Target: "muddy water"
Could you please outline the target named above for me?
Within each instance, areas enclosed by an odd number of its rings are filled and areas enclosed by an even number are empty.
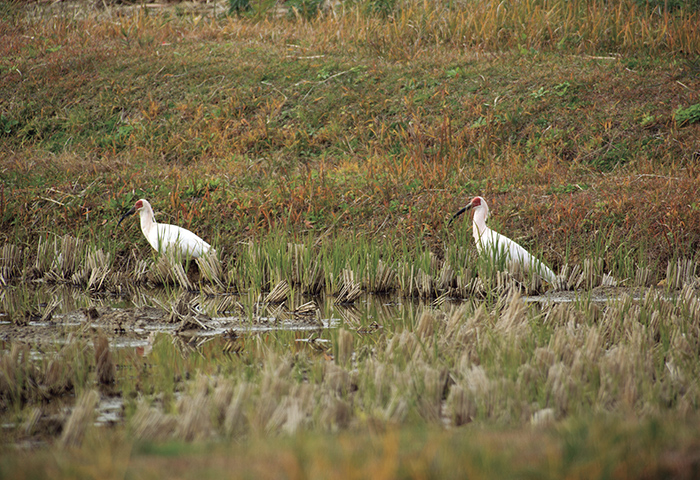
[[[42,288],[10,287],[0,291],[0,349],[6,349],[10,342],[25,342],[33,346],[44,344],[62,344],[71,335],[101,330],[110,338],[110,345],[117,348],[134,347],[146,347],[155,334],[160,332],[184,335],[196,333],[199,337],[213,337],[233,331],[240,333],[279,330],[316,331],[343,326],[354,329],[389,323],[393,325],[411,324],[419,310],[431,304],[367,295],[349,305],[335,305],[334,298],[289,296],[285,302],[278,304],[264,303],[261,298],[248,295],[222,295],[210,296],[171,290],[137,290],[127,297],[91,296],[80,290],[66,287]]]
[[[423,308],[450,309],[457,303],[451,300],[426,302],[392,297],[365,295],[350,305],[336,305],[333,297],[305,297],[289,295],[283,303],[273,304],[264,302],[260,296],[248,295],[209,295],[171,290],[134,290],[130,295],[121,297],[91,295],[82,290],[68,287],[39,287],[13,286],[0,289],[0,350],[7,349],[10,342],[24,342],[34,347],[46,344],[62,344],[69,336],[101,330],[107,335],[113,348],[147,347],[156,333],[160,332],[184,336],[194,336],[206,339],[234,332],[245,333],[279,330],[318,332],[342,326],[357,331],[389,325],[393,328],[412,325]],[[581,300],[604,303],[617,298],[624,294],[636,299],[642,298],[646,289],[627,289],[612,287],[601,287],[587,292],[557,291],[538,296],[524,297],[524,301],[543,305],[573,302]]]

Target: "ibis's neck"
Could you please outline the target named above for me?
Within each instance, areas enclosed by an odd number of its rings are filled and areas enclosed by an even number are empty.
[[[477,241],[484,233],[487,229],[486,223],[487,211],[485,208],[479,208],[479,207],[475,209],[473,217],[473,233],[474,237]]]
[[[147,238],[149,233],[156,225],[152,209],[145,207],[140,212],[140,223],[142,231]]]

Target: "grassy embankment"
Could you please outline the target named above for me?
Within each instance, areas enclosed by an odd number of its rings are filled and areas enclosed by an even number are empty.
[[[44,13],[27,17],[22,6],[3,4],[1,50],[1,235],[20,266],[2,276],[42,275],[69,264],[65,256],[40,254],[57,236],[72,235],[103,250],[99,261],[115,271],[142,271],[151,254],[135,223],[115,232],[116,218],[139,197],[148,197],[165,220],[191,228],[223,251],[225,289],[268,289],[274,282],[310,272],[315,257],[321,259],[325,290],[335,293],[344,269],[353,270],[369,292],[373,277],[362,262],[390,264],[394,288],[404,293],[415,277],[399,273],[414,265],[438,279],[444,259],[460,275],[473,276],[473,251],[466,223],[449,232],[445,221],[470,195],[481,194],[491,202],[495,227],[541,254],[556,270],[591,259],[595,276],[608,271],[631,284],[652,284],[665,277],[668,260],[695,257],[700,236],[698,204],[700,134],[692,106],[698,105],[698,12],[643,8],[634,2],[530,2],[507,6],[481,1],[453,11],[427,3],[404,3],[389,17],[367,14],[362,6],[309,21],[265,18],[220,18],[149,13],[55,16]],[[388,476],[483,475],[631,477],[690,471],[696,463],[698,386],[698,302],[693,269],[670,286],[686,288],[671,301],[650,292],[642,303],[625,298],[600,308],[585,301],[539,309],[500,297],[482,309],[476,301],[448,313],[426,310],[414,319],[362,337],[347,328],[329,332],[333,362],[311,349],[297,349],[293,332],[248,338],[240,356],[224,355],[219,340],[199,354],[182,355],[163,335],[146,361],[123,351],[114,352],[114,387],[126,401],[127,427],[108,434],[89,427],[96,380],[107,367],[93,354],[103,350],[79,339],[36,364],[18,344],[2,358],[4,419],[17,425],[7,437],[17,441],[51,429],[42,401],[55,395],[74,394],[85,407],[62,424],[61,443],[69,447],[87,435],[86,446],[53,456],[3,457],[1,468],[16,473],[121,473],[130,459],[133,476],[148,475],[153,464],[165,469],[167,450],[137,442],[228,439],[203,458],[257,473],[313,474],[349,453],[358,456],[340,474],[384,473]],[[229,453],[239,440],[254,442],[280,433],[302,441],[288,443],[282,438],[238,457]],[[306,244],[304,269],[295,268],[286,243]],[[176,452],[190,465],[201,464],[196,451]],[[442,421],[467,427],[442,432]],[[346,431],[330,440],[316,433]]]
[[[2,48],[2,239],[24,249],[26,260],[36,255],[39,240],[69,234],[105,249],[117,260],[150,255],[134,221],[115,231],[116,219],[139,197],[151,199],[160,220],[187,226],[217,246],[225,255],[237,256],[243,242],[261,243],[280,236],[298,242],[362,241],[373,248],[416,257],[428,249],[442,257],[448,245],[472,248],[465,222],[450,232],[445,220],[472,195],[481,194],[491,203],[493,226],[536,251],[558,271],[564,263],[581,264],[585,258],[603,258],[603,268],[621,278],[632,278],[638,266],[651,268],[654,281],[662,279],[669,259],[695,256],[700,239],[697,188],[698,123],[680,124],[673,112],[698,104],[697,12],[630,10],[633,1],[607,7],[602,2],[526,3],[500,8],[486,4],[453,11],[429,5],[407,4],[388,19],[348,12],[310,22],[263,18],[256,20],[147,14],[66,17],[41,14],[28,21],[20,7],[4,8]]]

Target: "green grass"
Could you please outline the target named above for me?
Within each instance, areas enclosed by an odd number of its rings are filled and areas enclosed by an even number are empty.
[[[321,17],[311,24],[283,20],[209,19],[198,23],[143,13],[120,19],[120,27],[86,18],[55,18],[47,24],[17,16],[5,22],[12,38],[32,37],[7,52],[1,67],[7,71],[0,86],[8,100],[3,112],[3,195],[0,230],[6,242],[30,246],[51,233],[81,236],[123,258],[139,236],[113,232],[113,221],[139,197],[148,197],[163,220],[185,225],[232,254],[240,241],[283,231],[295,236],[307,233],[331,241],[361,234],[381,235],[410,244],[420,237],[437,253],[454,240],[443,230],[445,219],[473,193],[489,199],[499,228],[527,245],[547,246],[543,258],[556,269],[566,262],[580,262],[590,254],[590,239],[606,231],[624,252],[634,248],[659,277],[668,260],[697,252],[697,216],[682,199],[697,189],[693,153],[697,148],[696,124],[679,127],[673,122],[681,106],[693,104],[694,64],[671,45],[646,39],[650,49],[626,47],[624,40],[600,51],[587,41],[565,49],[540,40],[521,51],[509,36],[496,46],[478,45],[466,50],[452,36],[431,41],[406,39],[413,17],[423,19],[429,40],[439,24],[436,13],[411,4],[402,9],[395,25],[370,16]],[[379,41],[382,32],[392,36],[380,53],[365,42]],[[695,12],[674,13],[664,21],[670,26]],[[453,29],[472,20],[452,11]],[[613,250],[604,254],[612,269],[620,255]],[[640,240],[642,248],[622,242],[626,237]],[[403,43],[412,52],[409,59],[399,55]],[[594,1],[601,20],[610,13]],[[658,21],[639,12],[641,21]],[[183,40],[173,41],[172,32],[179,32]],[[678,195],[667,196],[668,183]]]

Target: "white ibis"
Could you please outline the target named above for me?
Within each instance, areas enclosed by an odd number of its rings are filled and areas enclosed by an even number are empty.
[[[176,225],[162,224],[156,222],[152,208],[149,202],[144,199],[140,199],[135,204],[128,212],[123,215],[119,221],[117,226],[127,217],[137,212],[139,213],[141,229],[144,235],[153,248],[159,252],[169,251],[174,253],[197,258],[207,253],[211,248],[209,244],[192,232]]]
[[[478,196],[473,198],[467,205],[454,214],[449,223],[450,224],[460,215],[468,210],[473,209],[473,234],[479,254],[490,254],[495,259],[503,259],[508,263],[512,262],[519,263],[525,271],[534,271],[550,284],[555,286],[557,278],[553,271],[538,259],[529,253],[521,246],[509,238],[494,231],[485,224],[490,210],[485,200]]]

